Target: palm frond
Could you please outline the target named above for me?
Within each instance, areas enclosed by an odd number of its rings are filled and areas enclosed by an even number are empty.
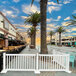
[[[49,33],[50,37],[51,36],[55,34],[55,32],[51,31]]]
[[[57,28],[56,32],[62,33],[65,32],[65,29],[61,26]]]
[[[35,31],[35,29],[36,28],[32,27],[28,29],[27,32],[28,36],[31,37]]]
[[[36,25],[36,27],[39,22],[40,24],[40,13],[37,12],[30,14],[27,19],[26,18],[24,23],[29,23],[33,25]]]
[[[76,16],[72,15],[73,18],[76,19]]]
[[[35,0],[32,0],[31,5],[32,7],[32,5],[34,1]]]
[[[66,23],[69,23],[68,26],[71,25],[76,25],[76,16],[72,15],[73,19],[71,19]]]
[[[57,0],[58,5],[59,4],[59,0]]]

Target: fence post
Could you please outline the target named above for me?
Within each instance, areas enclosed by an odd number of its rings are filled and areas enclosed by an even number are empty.
[[[66,63],[67,67],[66,65],[66,72],[71,73],[70,69],[69,71],[70,67],[69,69],[70,63],[70,56],[69,53],[66,57],[66,61],[67,59]]]
[[[2,69],[1,73],[6,73],[8,71],[5,69],[5,65],[6,61],[5,63],[6,59],[6,53],[3,53],[3,71]]]
[[[7,54],[3,53],[3,70],[5,70],[5,55]]]
[[[40,72],[38,68],[38,64],[39,60],[38,62],[38,56],[39,56],[37,52],[36,57],[36,68],[35,72],[36,74],[40,74]]]

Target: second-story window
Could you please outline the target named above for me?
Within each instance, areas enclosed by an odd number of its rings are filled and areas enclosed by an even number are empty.
[[[3,25],[6,30],[9,30],[9,23],[5,20],[4,19],[4,24]]]

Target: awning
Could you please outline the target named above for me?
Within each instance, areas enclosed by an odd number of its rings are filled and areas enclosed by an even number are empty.
[[[0,37],[1,39],[5,39],[4,35],[0,33]]]

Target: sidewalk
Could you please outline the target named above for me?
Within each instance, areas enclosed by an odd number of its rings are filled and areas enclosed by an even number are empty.
[[[64,72],[42,72],[38,75],[37,75],[33,72],[29,72],[23,71],[25,72],[17,71],[19,72],[14,71],[16,72],[8,72],[5,74],[0,74],[0,76],[76,76],[76,73],[71,73],[71,74]],[[30,49],[27,47],[19,54],[33,54],[38,53],[38,50],[34,49]]]
[[[38,49],[30,49],[28,45],[20,54],[34,54],[38,53]]]

